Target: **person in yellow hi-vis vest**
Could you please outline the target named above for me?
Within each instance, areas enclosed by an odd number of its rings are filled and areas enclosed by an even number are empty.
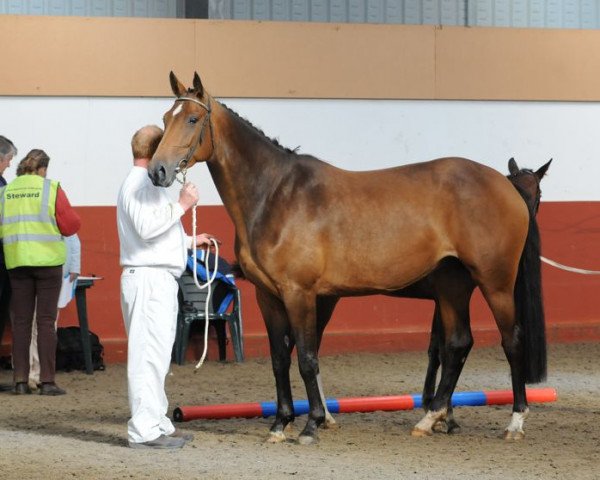
[[[58,298],[62,281],[62,266],[67,258],[63,237],[75,234],[80,229],[81,221],[58,182],[36,174],[27,174],[18,177],[0,190],[0,236],[3,242],[3,250],[12,290],[10,305],[13,337],[12,353],[14,372],[14,394],[28,394],[32,392],[28,385],[29,369],[29,349],[34,312],[37,307],[38,350],[40,362],[41,395],[61,395],[67,392],[55,384],[56,334],[54,323],[56,318]],[[33,149],[24,157],[47,167],[50,159],[43,150]]]

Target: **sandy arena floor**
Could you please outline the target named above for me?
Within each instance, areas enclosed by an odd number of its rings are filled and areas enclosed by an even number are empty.
[[[350,479],[595,479],[600,478],[600,344],[550,346],[550,373],[547,385],[557,389],[559,397],[557,403],[533,405],[525,426],[526,438],[519,442],[505,442],[500,437],[510,418],[511,406],[456,408],[456,418],[463,428],[459,435],[436,434],[427,438],[412,438],[409,431],[422,415],[421,411],[384,412],[336,415],[339,428],[321,431],[318,444],[303,447],[292,441],[274,445],[265,443],[271,419],[198,420],[178,425],[195,435],[195,440],[178,451],[143,451],[126,448],[126,423],[128,416],[124,365],[109,365],[106,371],[89,376],[82,373],[59,373],[57,382],[69,392],[64,397],[18,396],[0,393],[0,479],[279,479],[283,478]],[[328,397],[339,397],[420,393],[426,362],[426,352],[378,355],[370,354],[323,357],[320,362]],[[209,362],[195,375],[192,364],[174,367],[167,383],[172,412],[173,406],[274,400],[274,383],[269,360],[249,360],[242,364]],[[507,364],[499,347],[472,351],[456,391],[511,388]],[[295,363],[292,382],[296,398],[306,398]],[[0,371],[0,383],[10,382],[12,371]],[[302,427],[306,417],[298,417],[296,424]]]

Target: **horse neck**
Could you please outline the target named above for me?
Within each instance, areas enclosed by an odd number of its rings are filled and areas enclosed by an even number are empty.
[[[226,208],[234,223],[238,235],[243,241],[253,219],[261,209],[261,204],[284,178],[291,167],[291,162],[286,158],[289,154],[277,146],[260,132],[220,104],[213,110],[213,121],[215,150],[207,165],[216,187]]]

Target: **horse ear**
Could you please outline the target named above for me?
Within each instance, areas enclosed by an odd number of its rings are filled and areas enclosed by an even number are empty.
[[[186,93],[186,89],[184,85],[180,82],[172,71],[171,70],[169,77],[172,90],[175,96],[180,97]]]
[[[515,160],[511,157],[509,160],[508,165],[510,175],[511,174],[515,174],[519,172],[519,168]]]
[[[550,159],[547,163],[538,169],[535,173],[535,174],[539,181],[540,180],[544,177],[552,161],[552,159]]]
[[[199,76],[197,72],[194,72],[193,84],[194,92],[195,93],[196,93],[198,97],[202,97],[204,93],[202,84]]]

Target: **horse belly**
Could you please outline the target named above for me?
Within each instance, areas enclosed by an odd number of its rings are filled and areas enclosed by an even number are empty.
[[[435,228],[412,229],[411,234],[394,228],[382,228],[377,234],[369,238],[350,241],[333,249],[327,262],[328,267],[319,280],[320,289],[329,294],[342,294],[347,295],[363,293],[390,292],[403,288],[419,280],[435,269],[441,259],[454,253],[437,234]]]

